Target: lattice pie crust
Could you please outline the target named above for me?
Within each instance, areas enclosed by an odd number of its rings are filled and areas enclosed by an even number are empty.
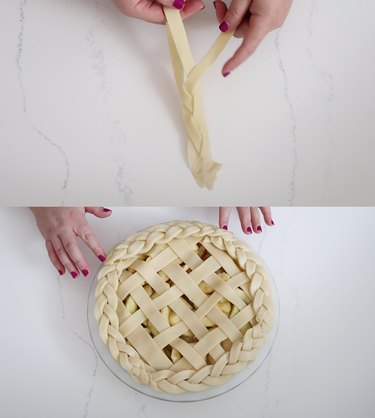
[[[95,295],[96,299],[95,314],[101,339],[108,347],[112,355],[138,382],[151,386],[154,390],[175,393],[204,390],[224,383],[254,358],[272,324],[273,307],[267,271],[262,261],[249,246],[238,240],[231,233],[200,222],[175,221],[170,223],[157,225],[135,234],[113,248],[99,274]]]

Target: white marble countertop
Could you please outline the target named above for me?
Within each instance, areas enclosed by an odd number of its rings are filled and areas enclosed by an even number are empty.
[[[0,400],[0,416],[5,417],[114,417],[165,418],[178,416],[182,418],[199,417],[214,417],[333,418],[367,418],[375,415],[373,389],[375,385],[374,281],[375,209],[297,209],[274,209],[275,228],[267,229],[263,236],[243,237],[233,215],[231,225],[235,232],[250,243],[266,261],[278,286],[281,308],[279,332],[270,355],[260,369],[246,382],[234,390],[216,399],[190,404],[167,403],[139,394],[115,378],[98,357],[91,343],[86,318],[87,298],[92,276],[75,281],[68,277],[59,278],[49,263],[42,240],[35,227],[31,213],[25,209],[0,209],[0,242],[2,290],[0,294],[1,317]],[[215,224],[217,215],[216,209],[129,208],[114,210],[112,217],[104,221],[91,219],[98,236],[106,249],[129,234],[153,223],[175,219],[199,219]],[[88,253],[93,272],[99,267],[99,262]]]
[[[224,164],[214,191],[201,190],[195,183],[186,165],[186,138],[168,54],[164,28],[128,18],[117,12],[109,0],[16,0],[0,2],[0,69],[0,135],[2,147],[0,158],[1,203],[10,205],[55,204],[77,205],[106,201],[114,205],[187,205],[250,204],[266,203],[272,205],[308,204],[362,205],[375,204],[375,190],[372,183],[375,173],[373,161],[375,129],[374,107],[375,89],[375,51],[373,47],[375,6],[373,1],[306,0],[295,1],[285,27],[269,35],[252,58],[225,80],[220,75],[221,66],[239,44],[234,39],[203,82],[206,115],[215,159]],[[186,24],[195,55],[200,58],[218,33],[212,3],[208,0],[206,9]],[[178,181],[170,182],[171,172]]]

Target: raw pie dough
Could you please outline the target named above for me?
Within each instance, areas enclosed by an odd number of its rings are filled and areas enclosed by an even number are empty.
[[[174,221],[166,224],[157,225],[135,234],[113,248],[99,273],[95,296],[95,317],[99,325],[100,337],[115,359],[139,382],[159,391],[178,393],[186,391],[201,391],[224,383],[254,359],[265,335],[272,326],[273,306],[267,271],[262,261],[249,246],[235,238],[230,232],[199,222]]]
[[[205,73],[223,50],[230,39],[233,33],[221,33],[204,58],[196,66],[191,50],[183,23],[179,11],[175,9],[164,7],[167,23],[168,41],[174,73],[179,94],[182,102],[184,122],[187,130],[189,139],[188,144],[188,160],[189,166],[199,186],[212,189],[216,179],[217,172],[222,166],[212,159],[207,129],[204,115],[199,82]]]

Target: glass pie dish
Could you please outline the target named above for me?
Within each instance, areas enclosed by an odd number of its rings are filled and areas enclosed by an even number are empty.
[[[253,375],[268,356],[277,334],[279,319],[279,300],[276,286],[265,264],[247,245],[238,240],[230,233],[205,224],[180,222],[153,226],[133,236],[116,247],[98,271],[89,291],[87,314],[90,336],[99,355],[111,372],[123,382],[137,391],[149,396],[166,401],[187,402],[209,399],[230,391]],[[166,369],[153,367],[155,342],[159,343],[163,350],[157,359],[172,364]],[[267,306],[272,306],[273,316],[271,322],[263,322],[268,332],[261,332],[258,339],[256,333],[263,320],[267,321]],[[165,326],[162,316],[168,304],[169,322],[174,315],[174,322]],[[138,371],[138,363],[142,366],[141,377],[146,378],[146,384],[128,371]],[[206,342],[214,337],[218,338],[218,346],[211,350]],[[195,366],[195,361],[201,361],[208,351],[214,358],[207,354],[207,364]],[[237,337],[230,342],[224,334],[231,335],[232,330],[234,335],[239,335],[242,344]],[[231,305],[232,313],[224,312],[225,305]],[[247,341],[253,341],[251,350],[245,347]],[[135,334],[141,335],[141,344],[134,339]],[[247,304],[242,301],[246,299],[245,290],[250,298]],[[250,325],[247,312],[253,312]],[[257,296],[254,290],[259,288],[262,295]],[[144,245],[151,236],[152,245]],[[140,255],[134,253],[135,248],[139,248]],[[190,320],[191,330],[185,330]],[[255,308],[257,303],[266,309]],[[150,306],[154,313],[150,320]],[[121,365],[118,358],[119,352],[122,356]],[[229,351],[222,351],[229,344]],[[169,389],[181,392],[169,393]],[[128,247],[131,254],[126,256]],[[151,276],[147,283],[147,273]],[[154,293],[150,288],[150,283],[154,288]],[[151,290],[147,296],[145,289]],[[148,352],[151,360],[148,365]],[[259,285],[263,276],[263,285]],[[179,332],[173,336],[174,330]]]

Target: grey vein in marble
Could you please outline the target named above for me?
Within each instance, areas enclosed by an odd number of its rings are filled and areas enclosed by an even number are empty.
[[[147,412],[146,408],[145,399],[146,395],[144,395],[136,391],[133,391],[136,408],[136,418],[149,418],[148,412]]]
[[[289,82],[287,73],[282,57],[280,46],[280,28],[277,32],[275,39],[275,45],[280,69],[282,73],[284,85],[284,93],[285,97],[289,110],[291,122],[292,145],[293,149],[293,160],[291,177],[290,186],[290,192],[289,205],[293,206],[295,202],[296,194],[296,178],[298,166],[298,157],[297,146],[298,142],[297,137],[297,119],[295,113],[294,107],[290,97],[289,88]]]
[[[292,365],[292,374],[288,390],[290,390],[293,384],[293,378],[297,375],[298,371],[298,349],[299,345],[298,336],[299,335],[298,328],[299,310],[301,305],[300,300],[299,289],[292,285],[287,283],[287,287],[292,294],[294,298],[293,313],[295,341],[291,346],[294,347]],[[285,245],[287,241],[287,232],[291,230],[291,226],[292,226],[296,218],[296,209],[294,209],[288,223],[285,225],[284,230],[282,236],[282,240],[280,244],[280,252],[281,260],[280,277],[287,281],[289,277],[285,277],[284,268],[284,251]]]
[[[97,37],[97,33],[105,24],[103,16],[103,4],[98,0],[95,3],[97,11],[95,19],[88,32],[87,41],[93,53],[93,58],[92,67],[96,74],[99,80],[100,86],[103,96],[103,102],[106,110],[105,115],[112,128],[112,135],[110,135],[110,141],[115,143],[114,152],[115,150],[114,161],[117,168],[114,181],[117,189],[123,199],[123,203],[127,205],[131,205],[132,189],[129,183],[129,178],[126,172],[126,161],[124,156],[127,155],[125,147],[127,141],[124,128],[121,125],[120,121],[116,120],[111,114],[109,110],[109,102],[112,88],[106,72],[106,67],[105,53],[98,44]]]
[[[113,120],[114,135],[111,139],[111,141],[114,145],[115,153],[115,161],[117,165],[117,170],[115,178],[115,183],[119,192],[122,196],[124,205],[131,205],[132,196],[133,192],[131,187],[129,185],[129,176],[126,170],[126,162],[124,156],[126,153],[125,145],[127,140],[126,135],[123,128],[119,120]]]
[[[96,37],[96,33],[104,24],[104,20],[102,14],[100,3],[98,0],[96,0],[95,3],[97,11],[95,19],[88,32],[87,41],[93,53],[92,58],[92,68],[95,72],[97,74],[103,96],[103,102],[107,105],[108,101],[108,97],[110,93],[110,89],[107,78],[106,73],[106,64],[103,50],[99,48],[97,44]]]
[[[62,290],[62,282],[61,277],[59,274],[57,277],[58,290],[58,294],[60,303],[61,311],[61,319],[64,320],[66,315],[65,314],[65,305]]]
[[[125,162],[118,164],[118,168],[117,173],[115,179],[115,181],[117,188],[123,197],[123,201],[125,205],[129,205],[131,204],[132,196],[133,192],[131,188],[128,184],[128,178],[126,174],[126,166]]]
[[[22,75],[22,68],[21,63],[23,52],[24,31],[25,21],[25,9],[27,4],[27,0],[21,0],[19,7],[19,16],[20,26],[18,38],[16,57],[16,63],[18,72],[17,75],[22,97],[22,112],[26,114],[26,99],[24,90],[23,86]]]
[[[271,371],[271,354],[270,354],[267,362],[266,369],[266,378],[264,387],[263,392],[263,406],[261,412],[261,416],[262,418],[266,418],[267,409],[269,408],[269,400],[270,396],[269,395],[269,391],[271,380],[271,375],[270,377]],[[267,416],[270,417],[270,415]]]
[[[312,51],[312,41],[314,34],[313,25],[315,16],[319,14],[316,0],[311,0],[311,8],[307,25],[307,30],[309,34],[309,42],[307,48],[307,53],[313,65],[313,66],[322,77],[324,82],[327,86],[326,106],[327,112],[327,135],[329,142],[329,147],[327,155],[325,174],[325,200],[332,202],[334,201],[332,170],[332,160],[335,153],[336,145],[332,130],[332,103],[335,98],[334,79],[332,74],[323,68],[317,63]]]
[[[62,158],[65,166],[65,177],[62,184],[61,189],[63,193],[61,204],[63,206],[66,198],[70,174],[70,165],[66,153],[62,147],[55,142],[38,128],[31,119],[28,112],[27,101],[24,85],[23,78],[22,58],[23,58],[24,33],[25,27],[25,12],[27,5],[27,0],[21,0],[19,6],[19,16],[20,26],[19,30],[16,57],[17,76],[22,99],[22,112],[25,116],[30,128],[46,143],[55,148]]]
[[[259,244],[257,250],[258,255],[261,256],[262,248],[265,241],[266,235],[266,231],[265,231],[261,234]]]
[[[135,397],[136,401],[137,408],[136,417],[139,418],[148,418],[149,416],[146,410],[146,406],[142,399],[141,402],[138,398],[138,396]]]
[[[88,416],[89,411],[89,407],[92,395],[95,387],[96,377],[99,362],[97,353],[92,345],[92,344],[87,341],[75,331],[72,329],[68,330],[77,338],[86,345],[88,346],[94,355],[95,359],[95,366],[92,373],[91,377],[92,379],[92,383],[87,394],[86,402],[84,406],[84,410],[82,416],[84,418]]]

